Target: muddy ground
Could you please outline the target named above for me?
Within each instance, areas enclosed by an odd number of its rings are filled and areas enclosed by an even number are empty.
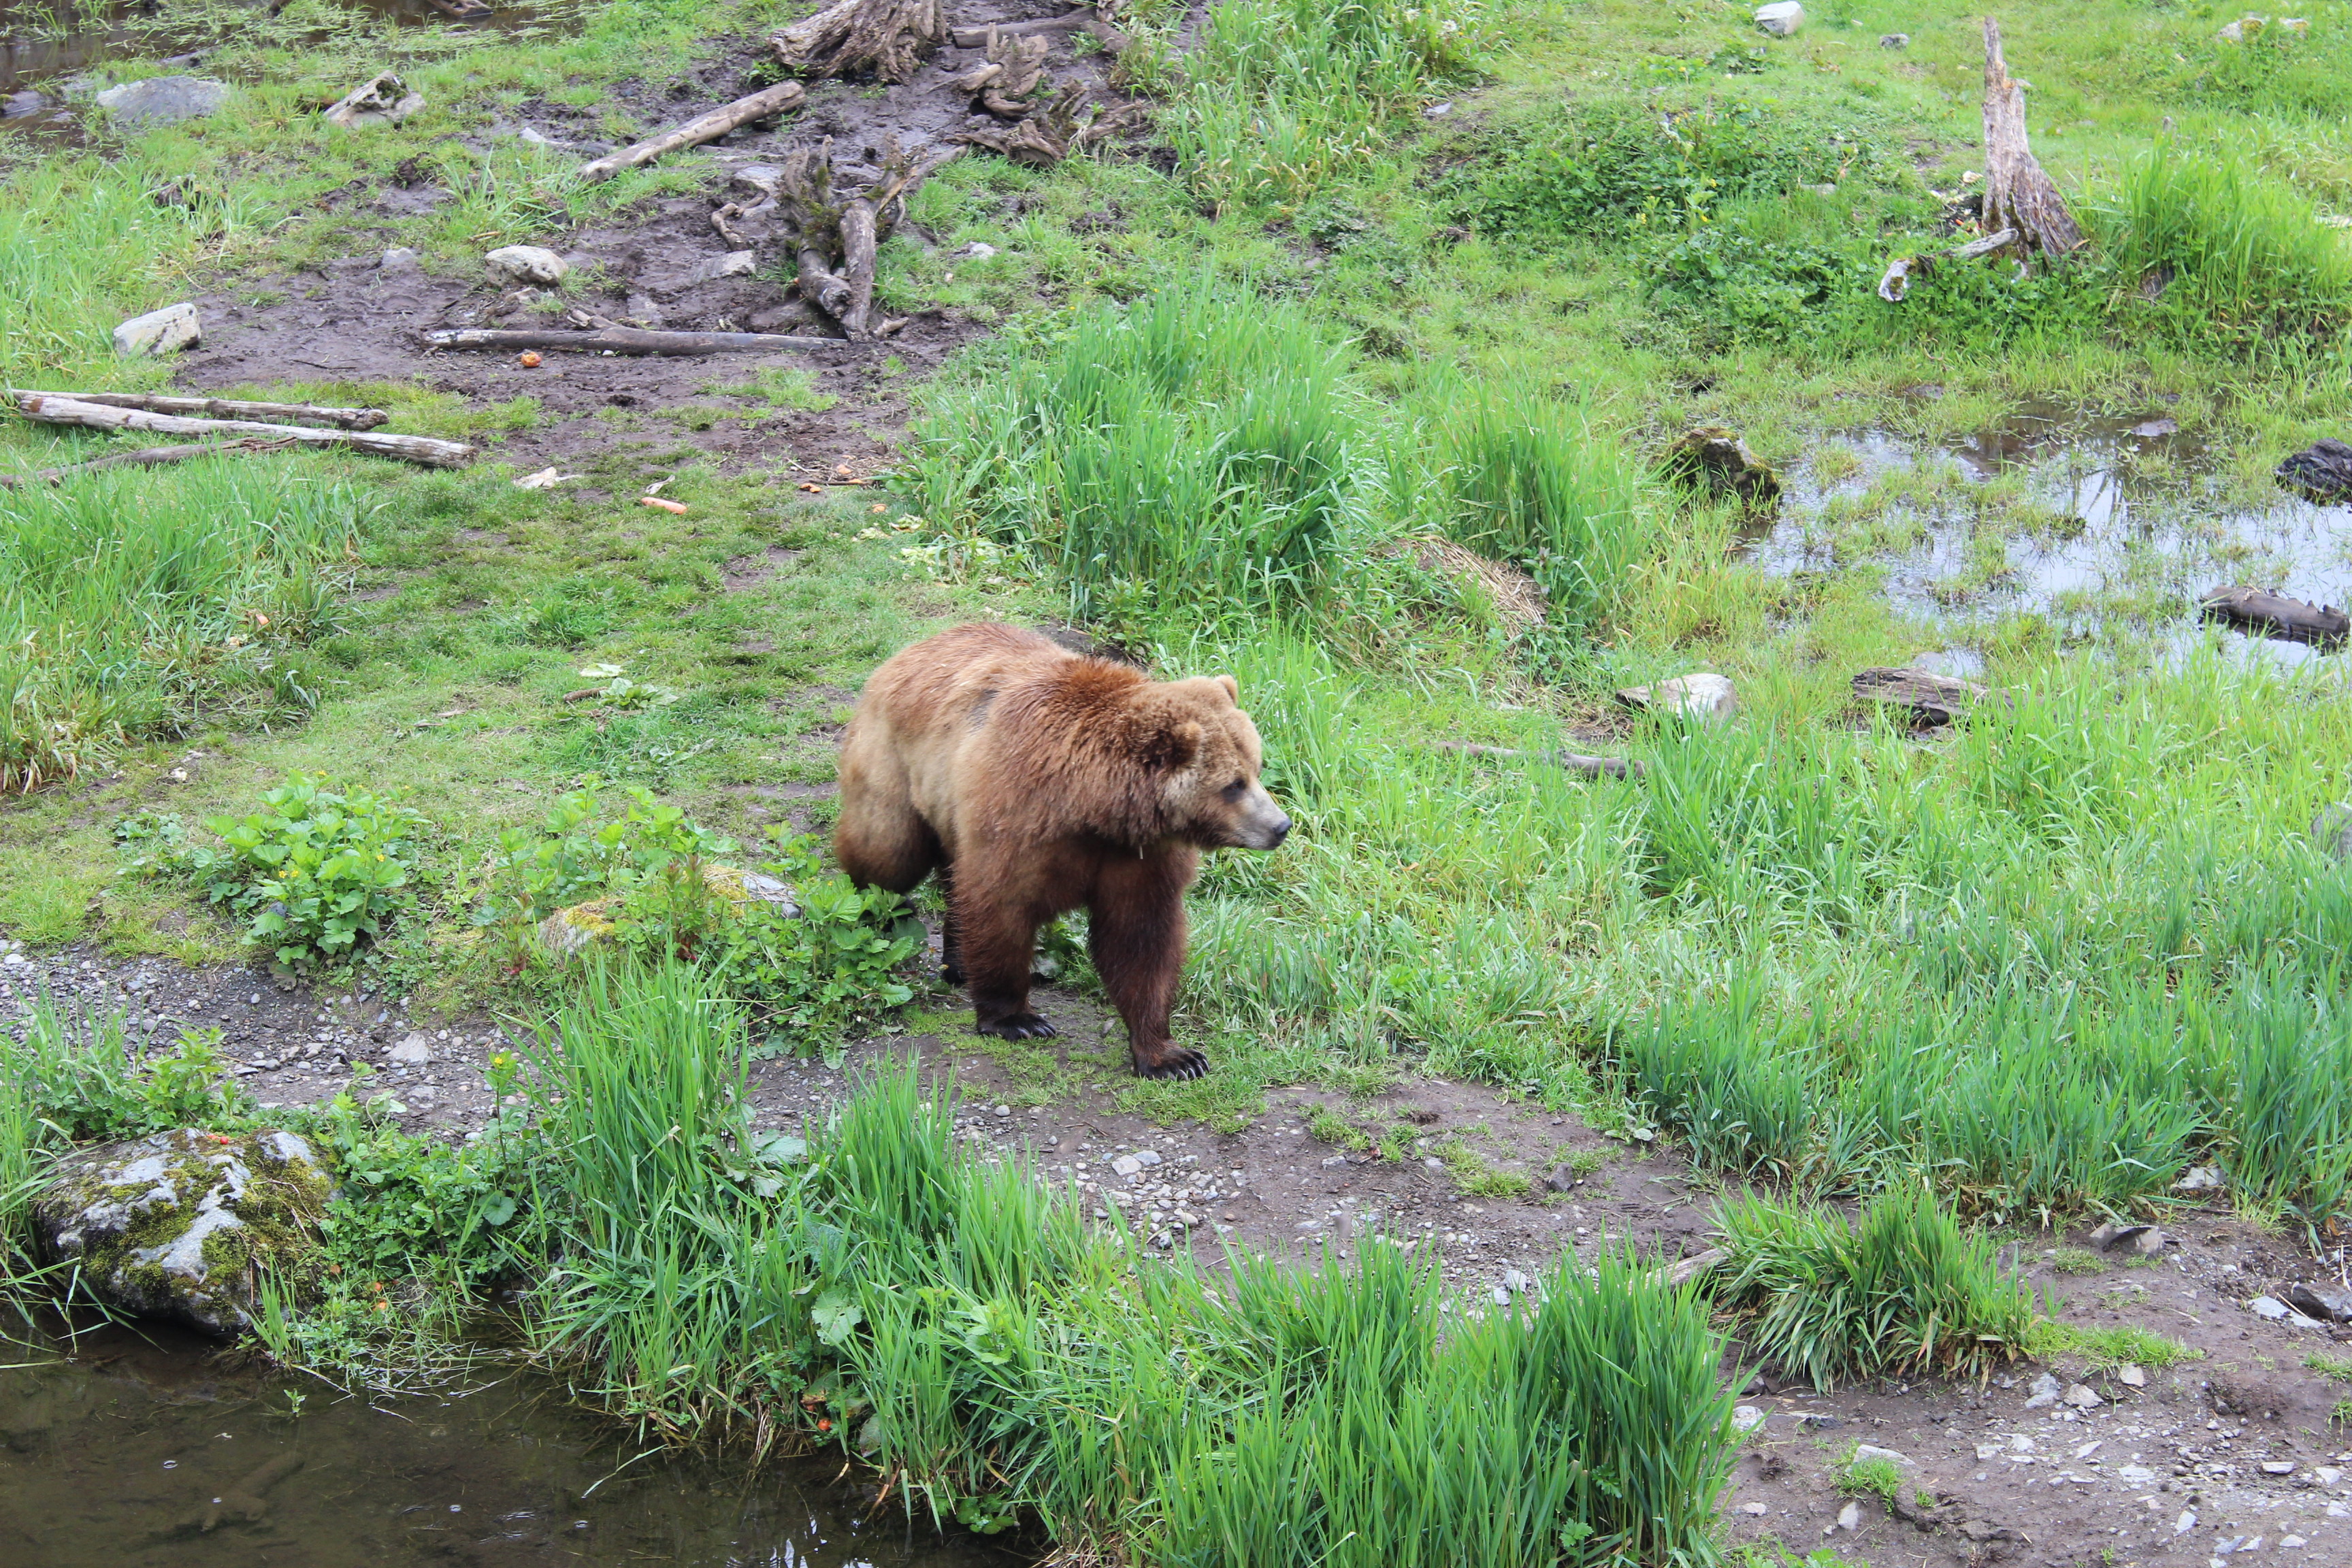
[[[1750,1423],[1726,1507],[1734,1538],[1834,1548],[1849,1561],[1937,1568],[1989,1563],[2101,1565],[2352,1562],[2352,1438],[2330,1415],[2344,1388],[2300,1364],[2314,1352],[2352,1357],[2352,1327],[2299,1327],[2258,1316],[2247,1303],[2299,1281],[2340,1285],[2340,1269],[2218,1207],[2184,1207],[2167,1220],[2159,1254],[2109,1256],[2095,1275],[2058,1272],[2059,1248],[2087,1249],[2086,1234],[2032,1236],[2007,1252],[2064,1322],[2152,1330],[2200,1353],[2167,1370],[2017,1364],[1985,1386],[1887,1384],[1816,1394],[1727,1362]],[[1508,1299],[1563,1256],[1625,1243],[1670,1258],[1704,1250],[1720,1189],[1673,1152],[1618,1142],[1478,1085],[1411,1079],[1370,1101],[1300,1087],[1280,1089],[1238,1130],[1160,1125],[1116,1107],[1116,1025],[1090,997],[1049,987],[1039,1001],[1062,1035],[1041,1051],[1063,1075],[1045,1104],[1030,1061],[1014,1072],[961,1036],[903,1035],[857,1044],[838,1068],[787,1058],[755,1064],[751,1095],[761,1126],[790,1129],[824,1113],[863,1069],[909,1052],[960,1088],[959,1131],[977,1153],[1022,1159],[1054,1184],[1070,1183],[1097,1221],[1118,1207],[1148,1250],[1184,1248],[1213,1268],[1228,1247],[1307,1261],[1349,1255],[1368,1229],[1419,1239],[1439,1262],[1450,1295],[1475,1303]],[[244,1086],[267,1106],[308,1104],[335,1094],[364,1063],[410,1130],[463,1140],[490,1113],[482,1065],[516,1030],[494,1019],[421,1020],[399,999],[289,986],[251,967],[118,960],[76,948],[0,956],[0,1007],[22,1008],[39,989],[86,1007],[123,1012],[141,1038],[218,1026]],[[1856,1441],[1901,1454],[1904,1488],[1895,1509],[1838,1490],[1839,1467]],[[1528,1194],[1469,1196],[1436,1149],[1468,1148],[1485,1169],[1535,1178]],[[1322,1142],[1307,1126],[1319,1107],[1359,1127],[1396,1130],[1395,1159]],[[2057,1396],[2035,1397],[2046,1369]]]

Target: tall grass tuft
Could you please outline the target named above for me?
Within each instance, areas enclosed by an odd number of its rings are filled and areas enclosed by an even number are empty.
[[[1085,617],[1202,605],[1266,610],[1307,601],[1383,489],[1361,395],[1351,384],[1349,351],[1324,336],[1299,308],[1201,279],[1123,309],[1101,306],[1082,317],[1061,343],[1003,377],[947,395],[929,423],[918,460],[932,520],[1029,546],[1048,559],[1069,586],[1073,613]]]
[[[2185,332],[2249,342],[2298,332],[2330,338],[2352,321],[2352,240],[2318,223],[2312,203],[2282,183],[2266,178],[2231,156],[2200,154],[2167,139],[2134,161],[2109,198],[2089,210],[2120,289],[2148,292]]]
[[[2030,1289],[1998,1274],[1989,1238],[1966,1233],[1923,1192],[1900,1190],[1874,1200],[1853,1226],[1835,1210],[1752,1195],[1718,1215],[1729,1259],[1717,1279],[1717,1300],[1740,1318],[1743,1341],[1753,1353],[1829,1391],[1840,1382],[1890,1374],[1972,1376],[2020,1353],[2036,1314]]]

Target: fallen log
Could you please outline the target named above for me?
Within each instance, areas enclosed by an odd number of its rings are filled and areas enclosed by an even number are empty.
[[[1089,8],[1071,11],[1061,16],[1009,23],[998,23],[974,28],[952,28],[952,38],[958,47],[981,47],[986,45],[992,33],[1006,37],[1019,37],[1062,31],[1083,31],[1090,34],[1102,43],[1107,52],[1116,53],[1132,42],[1127,34],[1102,17],[1098,11]]]
[[[356,430],[372,430],[388,421],[388,412],[371,408],[342,408],[309,405],[130,393],[46,392],[5,388],[5,395],[14,398],[53,396],[98,405],[214,418],[287,418]]]
[[[245,421],[194,418],[73,400],[58,395],[37,395],[18,400],[16,410],[23,416],[41,423],[109,430],[135,430],[173,435],[246,435],[309,445],[338,446],[430,467],[461,468],[475,456],[475,447],[424,437],[278,425]]]
[[[1652,1270],[1650,1278],[1653,1283],[1661,1283],[1670,1288],[1680,1288],[1722,1266],[1729,1260],[1728,1249],[1717,1247],[1709,1248],[1665,1267]]]
[[[769,118],[801,107],[806,94],[800,83],[787,81],[731,102],[677,127],[586,164],[577,174],[584,183],[599,183],[624,170],[642,166],[667,153],[712,141],[751,121]]]
[[[1924,277],[1939,260],[1969,261],[1994,253],[2014,244],[2020,237],[2017,229],[2006,227],[1939,252],[1895,259],[1890,263],[1878,286],[1878,296],[1890,302],[1899,302],[1906,296],[1909,279],[1915,271]]]
[[[854,347],[847,340],[781,334],[709,331],[667,331],[613,327],[591,331],[542,330],[447,329],[426,331],[422,338],[428,347],[461,350],[553,350],[588,353],[686,356],[729,353],[762,353]]]
[[[1608,776],[1612,778],[1642,777],[1646,770],[1639,761],[1587,755],[1562,751],[1531,751],[1459,742],[1437,742],[1431,744],[1437,750],[1494,760],[1523,760],[1555,766],[1590,777]]]
[[[2007,74],[1998,23],[1989,16],[1983,22],[1985,55],[1982,121],[1985,142],[1986,181],[1982,225],[1989,234],[2007,227],[2019,231],[2028,249],[2060,258],[2084,245],[2086,239],[2056,188],[2030,151],[2025,122],[2024,86]]]
[[[1857,698],[1906,710],[1915,721],[1928,728],[1953,723],[1991,695],[1988,689],[1975,683],[1915,668],[1876,668],[1862,669],[1852,679],[1852,689]]]
[[[154,468],[210,456],[283,450],[298,443],[289,440],[249,439],[221,443],[184,445],[148,448],[112,455],[76,464],[36,470],[26,475],[0,473],[0,488],[18,488],[34,483],[60,484],[68,478],[116,467]]]
[[[2320,605],[2242,585],[2231,585],[2211,591],[2200,601],[2202,618],[2225,623],[2243,631],[2327,648],[2341,647],[2352,635],[2352,616],[2335,605]]]

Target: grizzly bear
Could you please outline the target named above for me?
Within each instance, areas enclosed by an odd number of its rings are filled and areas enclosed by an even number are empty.
[[[977,1031],[1012,1040],[1052,1036],[1055,1027],[1028,1006],[1035,933],[1058,914],[1086,909],[1093,962],[1128,1030],[1135,1072],[1146,1078],[1193,1078],[1207,1070],[1204,1056],[1171,1041],[1170,1018],[1187,941],[1183,898],[1204,848],[1278,847],[1292,823],[1260,784],[1261,741],[1230,676],[1158,682],[1132,665],[1076,652],[1040,633],[1001,625],[965,625],[897,653],[868,679],[843,744],[835,854],[855,882],[906,893],[936,870],[949,906],[942,949],[947,980],[970,984]]]

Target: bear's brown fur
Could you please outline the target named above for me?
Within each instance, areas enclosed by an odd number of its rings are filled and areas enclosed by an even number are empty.
[[[1260,784],[1261,742],[1230,676],[1157,683],[1133,666],[1077,653],[1033,630],[976,624],[944,632],[898,653],[868,679],[843,747],[835,855],[854,881],[905,893],[937,870],[950,907],[943,952],[950,981],[969,981],[978,1031],[1016,1040],[1055,1033],[1027,1004],[1035,932],[1060,913],[1087,909],[1093,963],[1128,1028],[1135,1070],[1143,1077],[1190,1078],[1207,1070],[1205,1058],[1170,1040],[1170,1016],[1187,939],[1182,899],[1204,848],[1274,848],[1291,825]]]

